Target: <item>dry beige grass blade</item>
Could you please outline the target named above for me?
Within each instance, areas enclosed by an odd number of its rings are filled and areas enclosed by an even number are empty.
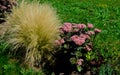
[[[53,48],[54,44],[54,40],[59,36],[58,32],[58,28],[60,24],[60,22],[56,14],[56,12],[50,5],[46,4],[39,4],[39,2],[28,3],[26,2],[22,2],[19,7],[13,9],[13,13],[9,16],[8,16],[7,20],[7,24],[10,26],[7,32],[7,36],[6,34],[8,40],[7,41],[8,43],[13,45],[13,49],[15,50],[21,47],[25,47],[26,53],[25,61],[30,63],[28,64],[31,66],[36,65],[34,64],[36,61],[40,61],[38,63],[42,61],[43,63],[42,59],[45,58],[48,60],[50,60],[50,56],[51,57],[53,56],[49,53],[55,50]]]

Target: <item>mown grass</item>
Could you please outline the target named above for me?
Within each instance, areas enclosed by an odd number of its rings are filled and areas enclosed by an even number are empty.
[[[46,2],[51,4],[57,11],[57,13],[62,21],[62,23],[66,22],[79,23],[91,23],[95,25],[95,27],[100,28],[102,31],[100,35],[98,36],[97,37],[95,44],[97,47],[101,48],[100,52],[104,51],[104,49],[108,50],[104,52],[108,52],[103,54],[103,55],[107,55],[114,58],[110,59],[112,58],[107,59],[111,61],[109,62],[115,62],[117,65],[120,62],[118,58],[119,57],[120,57],[120,25],[120,7],[120,1],[118,0],[86,0],[40,0],[40,3],[46,3]],[[5,62],[1,62],[0,65],[3,64],[5,65],[7,60],[6,58],[2,60],[3,56],[7,56],[5,55],[3,55],[0,60]]]

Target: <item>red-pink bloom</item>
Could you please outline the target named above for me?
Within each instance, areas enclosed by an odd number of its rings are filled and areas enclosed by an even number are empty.
[[[74,40],[74,41],[76,45],[81,45],[85,43],[85,40],[83,39],[78,39]]]
[[[92,49],[87,45],[86,44],[85,48],[87,51],[91,51]]]
[[[71,40],[75,42],[76,45],[81,45],[85,43],[85,38],[82,38],[77,35],[73,35],[71,38]]]
[[[6,5],[10,8],[12,8],[12,6],[10,5]]]
[[[71,32],[72,30],[72,24],[70,23],[64,23],[64,26],[62,26],[62,30],[66,32]]]
[[[3,9],[7,9],[7,7],[3,6],[0,7]]]
[[[79,24],[78,23],[77,28],[82,29],[86,27],[86,25],[84,24]]]
[[[90,39],[90,36],[86,34],[80,34],[80,37],[86,39]]]
[[[78,59],[77,62],[78,65],[82,65],[82,64],[84,60],[82,59]]]
[[[65,42],[64,39],[62,39],[59,40],[61,43],[62,44]]]
[[[101,30],[96,28],[93,30],[97,33],[100,33],[101,31]]]
[[[95,34],[94,31],[88,31],[87,34],[90,35],[94,35]]]
[[[70,38],[73,40],[77,38],[79,38],[79,36],[78,35],[74,35]]]
[[[58,39],[60,40],[55,40],[55,44],[60,45],[64,43],[65,42],[64,39]]]
[[[93,28],[93,24],[88,24],[88,28]]]

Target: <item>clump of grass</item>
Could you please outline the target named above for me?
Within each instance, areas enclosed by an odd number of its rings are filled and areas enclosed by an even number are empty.
[[[50,5],[46,4],[39,4],[39,2],[34,2],[28,3],[23,1],[23,2],[20,3],[19,7],[15,7],[12,12],[13,12],[10,16],[9,15],[7,19],[8,31],[5,33],[8,34],[4,36],[6,37],[8,43],[12,45],[13,52],[14,51],[25,51],[25,62],[27,62],[28,63],[30,67],[34,67],[35,65],[40,67],[41,69],[41,65],[45,64],[45,62],[51,60],[52,55],[51,52],[54,52],[54,48],[53,50],[54,44],[54,40],[56,40],[57,39],[59,35],[58,32],[58,28],[60,24],[60,22],[57,15],[56,16],[56,12]]]

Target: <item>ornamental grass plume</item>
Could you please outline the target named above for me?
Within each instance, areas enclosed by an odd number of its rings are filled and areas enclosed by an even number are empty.
[[[15,7],[12,12],[13,12],[9,17],[8,15],[7,22],[8,26],[9,24],[8,31],[6,33],[7,42],[12,45],[14,51],[18,50],[19,51],[23,51],[21,50],[22,48],[24,52],[25,50],[25,62],[29,63],[29,65],[30,67],[39,66],[40,69],[42,67],[40,66],[44,64],[48,61],[51,60],[52,55],[51,52],[54,52],[53,46],[54,48],[54,43],[55,39],[57,39],[59,35],[58,32],[58,28],[60,24],[60,19],[59,21],[57,14],[56,16],[56,12],[50,5],[46,4],[39,4],[39,2],[35,2],[29,3],[23,1],[23,2],[20,3],[19,7]]]

